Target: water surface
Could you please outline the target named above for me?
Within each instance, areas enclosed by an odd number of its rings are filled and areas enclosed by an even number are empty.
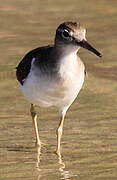
[[[61,179],[72,180],[114,180],[117,176],[117,98],[116,93],[117,89],[117,85],[116,81],[117,77],[116,42],[117,22],[116,24],[117,14],[117,1],[97,0],[92,0],[88,1],[82,0],[56,0],[40,1],[22,0],[18,1],[12,0],[0,0],[0,22],[1,26],[0,31],[0,104],[0,180],[57,180]],[[79,54],[86,66],[88,74],[85,81],[83,88],[75,102],[70,108],[67,114],[64,127],[64,134],[62,140],[62,157],[58,158],[54,152],[56,145],[56,130],[59,121],[57,111],[54,107],[47,109],[37,108],[38,116],[38,121],[40,128],[40,137],[45,144],[42,148],[40,153],[39,149],[36,149],[34,145],[35,139],[29,109],[30,106],[19,91],[15,77],[15,67],[27,51],[42,45],[53,43],[54,36],[56,28],[61,22],[71,20],[80,21],[87,29],[87,38],[98,50],[102,52],[103,56],[102,60],[84,49],[80,50]]]

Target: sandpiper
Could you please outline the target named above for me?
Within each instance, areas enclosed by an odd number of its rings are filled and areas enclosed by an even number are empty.
[[[56,153],[60,155],[60,151],[61,135],[62,137],[64,119],[67,111],[70,106],[76,98],[83,84],[85,75],[85,67],[83,63],[79,57],[78,57],[77,53],[80,47],[82,47],[91,51],[98,56],[101,57],[101,54],[88,43],[85,37],[86,31],[80,24],[79,22],[64,22],[57,27],[55,38],[54,45],[41,47],[34,49],[27,53],[18,65],[16,73],[17,79],[19,83],[19,86],[23,94],[26,98],[31,104],[30,110],[34,126],[36,138],[36,144],[41,146],[41,142],[39,137],[39,133],[37,123],[37,117],[34,106],[48,107],[53,106],[57,107],[60,117],[60,121],[59,125],[57,129],[57,146]]]

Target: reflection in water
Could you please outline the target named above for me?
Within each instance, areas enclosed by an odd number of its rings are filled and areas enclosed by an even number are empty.
[[[65,164],[62,158],[61,154],[59,154],[58,157],[59,166],[59,170],[61,175],[61,179],[68,180],[70,180],[71,177],[77,176],[78,175],[74,175],[69,171],[65,169]]]
[[[58,162],[59,166],[57,174],[58,174],[59,171],[60,175],[61,178],[59,179],[70,180],[71,177],[75,177],[78,175],[73,175],[70,171],[66,170],[66,167],[62,157],[60,153],[58,156],[57,154]],[[42,172],[46,170],[40,168],[40,164],[41,162],[40,158],[41,152],[41,147],[37,147],[37,158],[36,167],[39,173],[37,179],[37,180],[41,180],[40,179],[43,175],[44,174],[46,173]],[[54,170],[55,171],[57,170],[52,167],[52,172]]]
[[[59,166],[60,164],[59,170],[62,177],[61,179],[69,180],[70,176],[69,171],[65,170],[65,163],[63,162],[61,154],[59,156],[58,154]]]
[[[41,151],[41,147],[39,146],[37,146],[37,158],[36,167],[39,172],[39,176],[38,174],[37,180],[41,180],[40,179],[42,175],[40,173],[41,172],[40,165],[40,159]]]
[[[36,167],[40,172],[40,160],[41,148],[39,145],[37,148],[37,160]]]

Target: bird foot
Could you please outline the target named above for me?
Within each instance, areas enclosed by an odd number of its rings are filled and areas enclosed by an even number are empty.
[[[35,143],[35,147],[41,147],[46,145],[48,145],[42,142],[38,142],[40,143],[36,142]]]

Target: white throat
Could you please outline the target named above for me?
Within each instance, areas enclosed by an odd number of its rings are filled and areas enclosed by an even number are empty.
[[[61,53],[62,55],[60,59],[59,69],[59,73],[61,77],[65,77],[65,76],[69,78],[68,74],[69,75],[73,74],[73,73],[78,66],[78,58],[77,54],[78,50],[78,46],[77,49],[75,46],[74,48],[70,46],[66,47],[68,48],[63,48],[62,50],[63,52]]]

